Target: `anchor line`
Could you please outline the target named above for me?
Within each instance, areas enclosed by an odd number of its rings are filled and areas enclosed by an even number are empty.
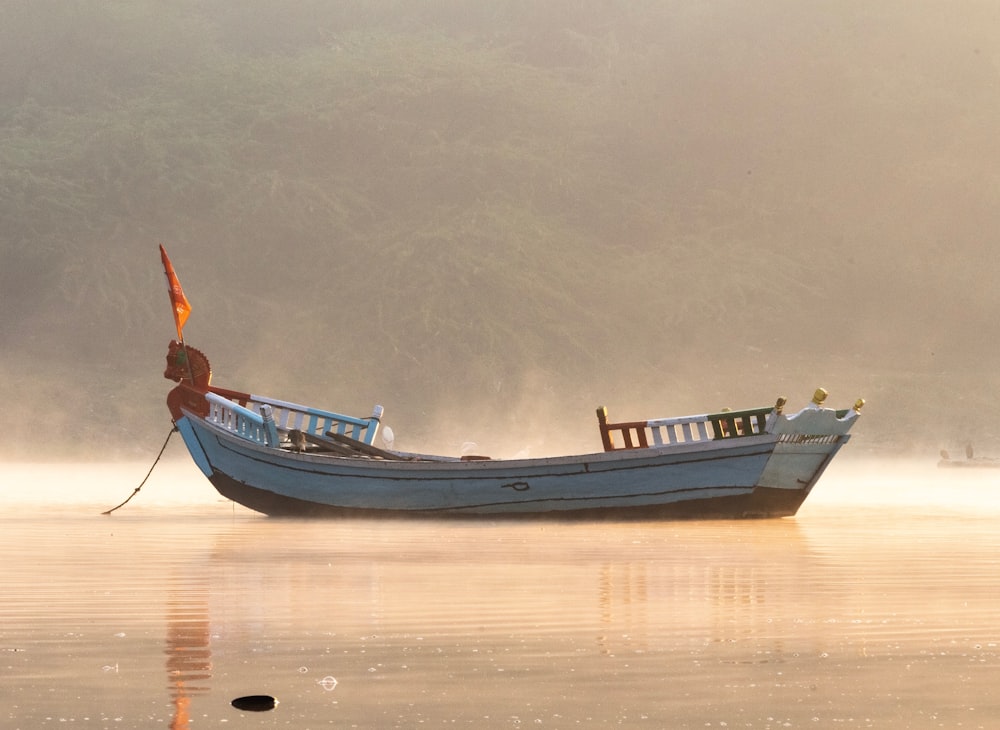
[[[165,450],[173,433],[178,431],[175,424],[168,434],[157,456],[142,482],[135,488],[131,495],[118,505],[100,514],[104,515],[109,515],[116,510],[128,503],[142,488],[150,476]]]

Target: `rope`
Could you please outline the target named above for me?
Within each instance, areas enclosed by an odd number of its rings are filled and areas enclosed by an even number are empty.
[[[149,471],[142,481],[128,498],[118,505],[100,514],[104,515],[109,515],[113,512],[126,504],[139,492],[146,482],[164,452],[172,434],[178,430],[176,424],[170,431]]]

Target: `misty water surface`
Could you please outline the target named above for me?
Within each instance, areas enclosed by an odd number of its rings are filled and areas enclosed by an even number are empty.
[[[5,588],[0,599],[0,687],[6,700],[0,716],[4,727],[399,727],[901,728],[994,727],[1000,716],[994,683],[1000,658],[1000,612],[996,608],[1000,502],[992,474],[937,470],[933,463],[879,464],[850,460],[835,464],[795,520],[602,524],[456,522],[298,521],[260,517],[219,498],[189,464],[163,463],[133,501],[110,517],[98,514],[127,496],[145,473],[146,465],[5,466],[0,543]],[[271,713],[247,714],[229,705],[235,697],[258,693],[274,695],[280,703]]]

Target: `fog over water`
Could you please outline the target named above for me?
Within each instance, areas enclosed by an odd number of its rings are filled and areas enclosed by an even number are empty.
[[[990,2],[801,3],[788,0],[611,4],[426,2],[258,3],[251,14],[233,0],[172,4],[40,1],[8,7],[0,36],[0,367],[11,429],[0,454],[10,460],[151,459],[169,427],[162,359],[173,332],[156,245],[165,243],[194,309],[184,334],[213,361],[216,384],[361,415],[382,403],[400,448],[454,453],[467,440],[493,456],[597,450],[596,406],[629,420],[770,404],[780,395],[798,408],[822,385],[836,408],[869,400],[847,452],[935,459],[940,448],[1000,455],[1000,433],[989,407],[997,390],[997,231],[1000,227],[1000,7]]]
[[[996,487],[998,470],[987,468],[938,468],[935,459],[873,458],[852,454],[848,444],[833,462],[799,512],[800,517],[806,518],[834,511],[890,512],[895,509],[936,514],[978,513],[984,516],[1000,513],[1000,491]],[[8,463],[3,467],[5,503],[28,505],[79,514],[99,513],[116,505],[130,495],[150,470],[150,464],[138,462],[88,463]],[[139,493],[122,509],[123,513],[166,514],[179,507],[230,503],[219,495],[188,457],[179,442],[175,450],[155,466]],[[235,505],[232,511],[247,515],[255,513]]]

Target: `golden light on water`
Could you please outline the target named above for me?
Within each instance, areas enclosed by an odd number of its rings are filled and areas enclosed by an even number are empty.
[[[1000,709],[991,699],[999,659],[995,568],[1000,542],[995,526],[1000,507],[991,470],[938,469],[934,461],[841,460],[832,466],[796,519],[572,524],[554,522],[287,520],[263,517],[221,500],[201,474],[187,462],[162,462],[133,501],[108,517],[99,513],[128,496],[149,469],[147,464],[5,465],[0,550],[5,575],[0,632],[14,726],[27,727],[42,713],[69,725],[109,716],[118,727],[199,726],[237,721],[234,697],[264,695],[280,699],[275,716],[293,726],[319,726],[334,720],[344,726],[476,725],[607,726],[633,720],[641,727],[849,727],[863,716],[868,727],[988,727]]]

